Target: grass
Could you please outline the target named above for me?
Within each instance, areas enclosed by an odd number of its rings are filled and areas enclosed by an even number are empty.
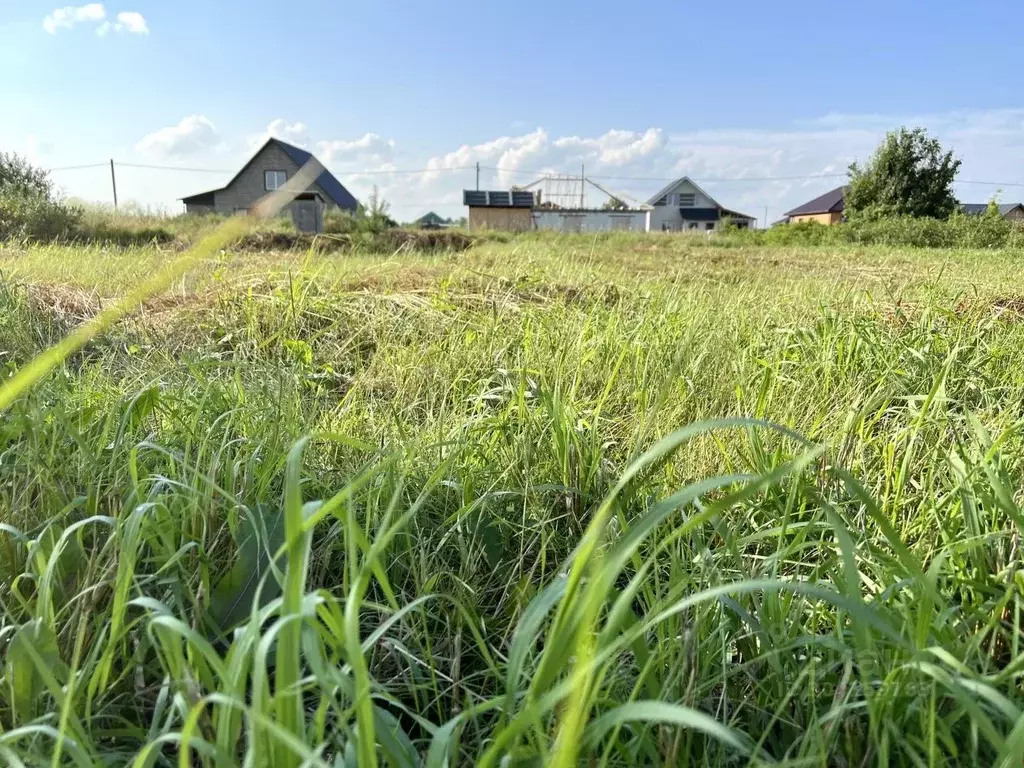
[[[4,665],[0,691],[0,753],[10,765],[762,765],[1017,765],[1024,755],[1021,626],[1020,488],[1024,405],[1024,307],[1018,252],[737,246],[671,236],[537,237],[483,243],[462,254],[217,253],[68,360],[8,408],[0,424],[0,568]],[[162,249],[40,246],[0,251],[0,361],[13,373],[168,261]]]

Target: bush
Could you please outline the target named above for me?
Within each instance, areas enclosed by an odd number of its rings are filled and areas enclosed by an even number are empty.
[[[868,217],[855,217],[845,223],[827,226],[814,222],[803,222],[780,225],[767,229],[720,233],[713,241],[717,244],[757,244],[791,246],[798,245],[814,246],[840,244],[903,246],[933,248],[999,248],[1024,246],[1024,226],[1005,220],[996,213],[979,216],[968,216],[958,212],[946,220],[909,216],[880,218]]]
[[[44,197],[11,192],[6,194],[0,194],[0,240],[18,240],[49,241],[67,239],[73,239],[77,234],[82,218],[82,210],[76,206],[69,205]]]

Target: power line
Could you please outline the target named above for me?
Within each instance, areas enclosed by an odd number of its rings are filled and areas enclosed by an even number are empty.
[[[106,167],[107,167],[107,163],[99,163],[93,164],[61,167],[48,169],[49,172],[67,171]]]

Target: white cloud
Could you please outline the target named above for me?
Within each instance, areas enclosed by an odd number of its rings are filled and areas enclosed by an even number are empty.
[[[121,12],[117,14],[117,22],[114,26],[115,31],[122,31],[133,34],[149,35],[149,30],[148,25],[145,19],[139,12]]]
[[[309,145],[309,131],[308,126],[300,121],[291,123],[281,117],[272,121],[263,132],[249,136],[248,143],[250,151],[254,151],[261,146],[270,138],[276,138],[306,149]]]
[[[111,31],[118,33],[149,35],[149,29],[146,20],[140,13],[134,12],[121,12],[117,14],[115,22],[105,21],[97,28],[96,33],[99,37],[104,37]]]
[[[97,22],[105,19],[106,13],[104,6],[100,3],[90,3],[82,6],[67,6],[55,9],[45,16],[42,24],[45,31],[51,34],[55,34],[61,29],[70,29],[78,24],[85,22]]]
[[[394,139],[385,139],[375,133],[366,133],[361,138],[353,140],[330,140],[317,142],[317,149],[320,160],[328,165],[343,165],[358,164],[378,170],[393,161],[396,145]]]
[[[192,115],[184,118],[176,125],[159,129],[145,136],[135,145],[135,149],[144,153],[164,158],[182,157],[197,154],[214,148],[221,142],[212,121],[202,115]]]

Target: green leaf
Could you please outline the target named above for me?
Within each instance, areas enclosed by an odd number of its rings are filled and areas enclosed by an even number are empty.
[[[11,689],[11,705],[16,721],[29,722],[36,716],[37,711],[36,704],[45,687],[45,681],[28,648],[34,648],[37,656],[43,660],[51,671],[55,671],[61,664],[57,648],[56,638],[51,628],[40,620],[36,619],[21,626],[15,633],[8,647],[6,658],[6,676]]]
[[[208,615],[222,631],[228,631],[249,617],[258,594],[260,608],[281,595],[281,586],[273,576],[267,579],[260,590],[260,582],[270,570],[271,556],[284,545],[283,515],[276,509],[261,504],[255,506],[249,515],[243,518],[240,532],[236,539],[237,556],[232,567],[212,588]]]
[[[584,733],[584,749],[593,749],[608,731],[615,727],[631,722],[638,722],[674,725],[699,731],[744,754],[750,754],[753,748],[751,741],[748,737],[729,728],[708,715],[688,707],[657,701],[633,701],[618,707],[604,714],[589,724]]]

